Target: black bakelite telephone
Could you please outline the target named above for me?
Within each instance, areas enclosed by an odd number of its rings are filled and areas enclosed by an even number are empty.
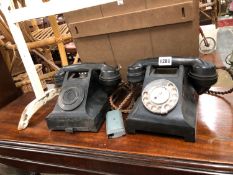
[[[81,131],[88,131],[97,132],[101,125],[104,120],[105,113],[109,110],[108,97],[109,93],[111,93],[121,80],[119,70],[118,68],[114,68],[105,64],[97,64],[88,63],[82,64],[71,65],[63,68],[59,70],[55,77],[55,82],[57,86],[62,86],[61,91],[59,95],[57,103],[53,111],[49,115],[46,119],[47,121],[48,128],[52,130],[64,130],[68,132]]]
[[[179,136],[184,137],[185,141],[195,142],[196,113],[196,109],[198,98],[198,94],[201,94],[207,91],[217,80],[217,75],[215,66],[212,64],[196,58],[182,58],[162,57],[160,58],[155,58],[142,60],[128,67],[128,82],[134,84],[143,83],[143,89],[141,95],[137,100],[131,112],[126,120],[126,128],[128,133],[134,133],[137,131],[142,131]]]

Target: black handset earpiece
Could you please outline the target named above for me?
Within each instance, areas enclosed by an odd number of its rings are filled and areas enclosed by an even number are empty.
[[[191,68],[189,73],[188,74],[190,78],[190,80],[198,94],[201,94],[209,90],[211,86],[217,82],[218,77],[216,71],[216,67],[212,63],[206,62],[202,60],[201,60],[194,64],[193,64]]]
[[[57,87],[61,87],[63,83],[64,78],[66,73],[63,69],[59,69],[56,73],[54,77],[55,86]]]
[[[109,66],[105,64],[102,64],[100,71],[101,70],[99,77],[100,83],[104,85],[105,86],[114,86],[118,85],[118,84],[121,80],[119,69],[118,67],[116,68],[111,67],[113,66]]]

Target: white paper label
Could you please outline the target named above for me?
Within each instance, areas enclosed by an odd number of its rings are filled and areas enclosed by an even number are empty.
[[[159,64],[158,62],[159,66],[171,66],[172,64],[172,57],[159,57]]]
[[[124,1],[122,0],[117,0],[118,5],[123,5],[124,3]]]

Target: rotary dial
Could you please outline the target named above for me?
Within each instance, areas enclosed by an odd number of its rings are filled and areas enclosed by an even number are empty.
[[[78,107],[82,102],[84,98],[84,91],[82,87],[78,86],[74,87],[63,87],[63,89],[60,93],[58,100],[58,104],[63,110],[67,111],[71,111]]]
[[[178,102],[179,96],[178,90],[175,84],[172,82],[168,80],[164,79],[158,79],[160,80],[155,80],[148,84],[144,89],[142,93],[142,101],[145,107],[151,112],[159,114],[166,114],[174,108]]]

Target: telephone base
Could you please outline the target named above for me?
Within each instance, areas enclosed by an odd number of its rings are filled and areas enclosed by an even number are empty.
[[[179,98],[176,107],[167,113],[163,114],[154,113],[148,110],[144,105],[142,101],[142,95],[138,98],[131,112],[126,120],[126,131],[129,133],[136,133],[136,131],[143,131],[148,132],[168,135],[172,135],[182,137],[187,141],[191,142],[195,142],[196,114],[196,109],[198,98],[198,96],[195,90],[190,84],[188,78],[186,69],[182,65],[174,72],[169,73],[169,69],[165,69],[167,74],[155,74],[154,72],[160,70],[154,70],[154,67],[148,66],[146,70],[146,74],[143,85],[143,90],[149,84],[155,80],[160,80],[158,79],[164,78],[174,83],[178,90],[179,94]]]
[[[62,86],[58,99],[53,111],[48,115],[46,119],[48,128],[51,130],[63,130],[67,132],[84,131],[97,132],[101,126],[105,118],[106,113],[110,108],[108,100],[109,95],[115,88],[121,80],[118,66],[115,68],[105,64],[85,63],[81,64],[76,64],[64,67],[57,72],[55,76],[55,82],[56,86]]]
[[[50,130],[61,130],[72,133],[76,131],[81,131],[98,132],[99,129],[104,120],[106,112],[109,110],[108,97],[108,93],[104,89],[103,85],[98,82],[98,76],[97,72],[93,71],[85,77],[81,78],[77,77],[73,77],[69,78],[69,74],[67,72],[65,79],[63,83],[62,89],[59,95],[57,104],[55,106],[54,110],[46,117],[47,125]]]
[[[141,131],[154,133],[159,134],[171,135],[181,137],[183,137],[185,141],[190,142],[195,142],[195,128],[189,127],[191,128],[178,127],[166,125],[164,125],[154,122],[156,123],[151,123],[146,120],[142,118],[140,120],[136,119],[127,119],[126,124],[126,129],[127,133],[132,134],[136,134],[137,131]]]
[[[104,106],[102,110],[95,116],[90,116],[76,113],[76,114],[67,115],[67,112],[61,113],[54,113],[50,114],[46,119],[47,121],[48,128],[55,131],[63,131],[71,133],[73,133],[76,131],[83,131],[94,132],[98,132],[99,129],[104,121],[104,117],[107,111],[108,111],[108,107],[106,106]]]
[[[61,110],[59,106],[57,104],[55,107],[54,111],[51,113],[49,115],[46,119],[48,127],[51,130],[61,130],[72,133],[76,131],[81,131],[98,132],[98,131],[101,126],[103,122],[105,117],[104,117],[108,110],[110,109],[108,103],[108,97],[106,93],[99,89],[95,91],[93,95],[89,98],[89,103],[81,108],[83,110],[65,111]]]

